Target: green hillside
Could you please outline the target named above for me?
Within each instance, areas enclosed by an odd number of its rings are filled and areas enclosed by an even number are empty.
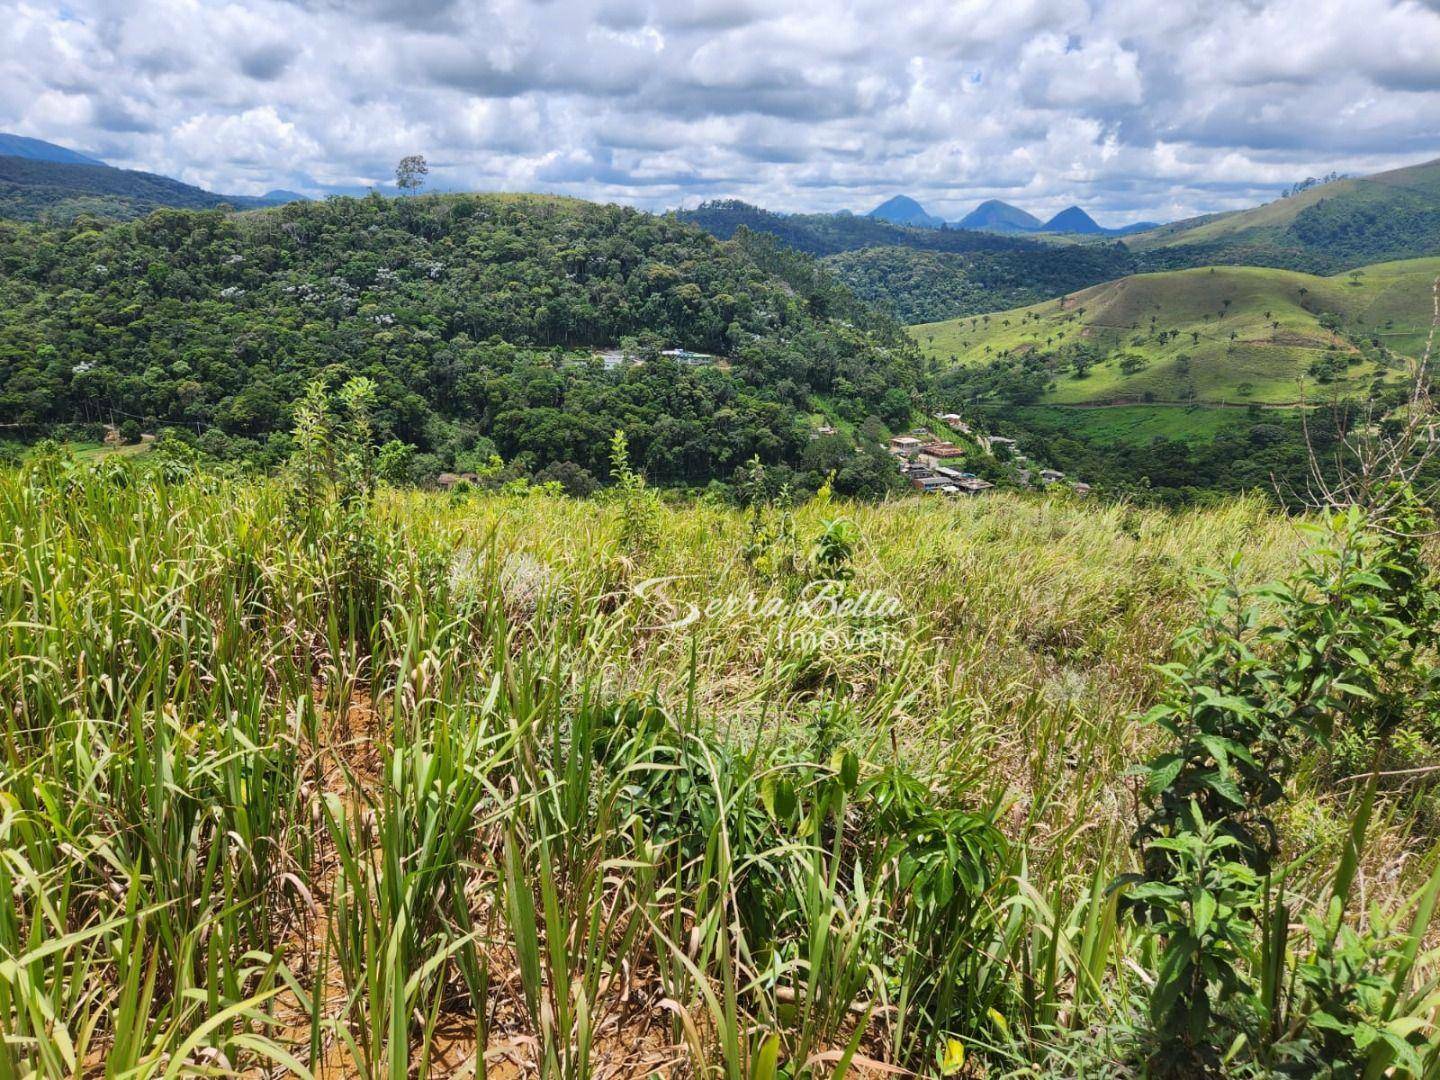
[[[140,217],[161,208],[206,209],[226,205],[239,209],[251,209],[291,201],[290,194],[274,193],[280,197],[251,197],[217,194],[168,177],[144,172],[115,168],[86,160],[66,161],[0,154],[0,217],[21,220],[69,220],[83,214],[106,218],[125,219]]]
[[[907,247],[873,247],[831,255],[823,260],[824,265],[861,298],[891,310],[902,322],[912,323],[992,311],[1037,302],[1134,271],[1134,260],[1122,247],[1112,245],[1034,246],[1022,250],[961,252],[919,250]]]
[[[216,455],[269,463],[285,451],[293,403],[314,377],[368,376],[376,383],[378,431],[412,446],[434,471],[481,464],[493,453],[536,470],[576,467],[604,477],[610,436],[622,427],[652,480],[680,485],[727,479],[750,458],[804,468],[816,481],[850,463],[814,462],[807,415],[818,396],[855,424],[872,415],[904,424],[910,416],[920,357],[899,325],[862,305],[811,259],[754,234],[724,244],[692,225],[623,208],[547,196],[439,196],[337,199],[248,213],[166,210],[140,220],[100,226],[83,218],[54,228],[0,221],[0,425],[45,431],[60,424],[128,419],[148,432],[170,425],[190,432]],[[592,355],[623,344],[644,363],[607,368]],[[673,347],[711,355],[717,361],[687,367],[660,355]],[[893,466],[881,460],[883,481],[895,481]]]
[[[737,200],[729,199],[709,201],[692,210],[677,211],[675,217],[698,226],[721,239],[729,239],[742,229],[772,235],[786,246],[818,257],[873,247],[905,247],[931,251],[969,252],[980,251],[1023,251],[1041,248],[1038,241],[962,228],[915,227],[876,217],[839,213],[781,214]]]
[[[1375,384],[1403,381],[1406,358],[1419,355],[1432,317],[1432,290],[1440,258],[1375,265],[1332,277],[1253,267],[1217,267],[1131,276],[1021,309],[911,327],[911,332],[929,357],[975,369],[974,395],[1057,404],[1171,402],[1292,404],[1304,400],[1367,396]]]
[[[778,214],[735,200],[718,200],[675,215],[725,240],[742,230],[770,235],[786,247],[822,258],[827,268],[859,297],[882,307],[906,323],[950,318],[1032,303],[1137,271],[1142,265],[1120,242],[1077,244],[1077,237],[1046,234],[1033,238],[963,227],[917,228],[850,214]]]
[[[1201,260],[1210,263],[1246,263],[1328,273],[1379,261],[1440,254],[1440,159],[1367,177],[1339,179],[1249,210],[1205,216],[1171,224],[1127,237],[1126,246],[1138,253],[1149,253],[1150,261],[1158,265],[1195,265]]]
[[[786,246],[828,259],[834,272],[860,296],[886,306],[905,322],[952,318],[1031,303],[1124,275],[1213,266],[1256,266],[1327,275],[1378,262],[1440,255],[1440,164],[1439,160],[1362,178],[1350,178],[1321,183],[1254,209],[1205,216],[1157,227],[1080,232],[1043,232],[1039,221],[1005,204],[989,202],[951,228],[912,228],[875,218],[841,214],[778,214],[735,200],[714,201],[677,215],[726,240],[741,228],[771,234]],[[1065,211],[1045,227],[1084,229],[1096,227],[1082,212]],[[1028,224],[1008,219],[1019,213]]]

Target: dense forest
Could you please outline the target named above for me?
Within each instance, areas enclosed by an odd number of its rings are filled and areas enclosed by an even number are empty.
[[[1036,249],[964,252],[930,251],[899,247],[866,248],[826,257],[823,264],[860,297],[888,309],[907,325],[1024,306],[1130,274],[1136,261],[1121,245],[1043,246]]]
[[[971,410],[988,429],[1018,438],[1029,458],[1096,486],[1107,495],[1142,505],[1175,508],[1256,491],[1298,509],[1312,486],[1312,455],[1329,470],[1339,455],[1348,457],[1343,437],[1356,423],[1356,406],[1318,409],[1303,422],[1297,412],[1251,408],[1234,424],[1210,438],[1157,437],[1145,443],[1093,436],[1066,422],[1063,411],[1001,405]],[[1007,469],[996,468],[996,480],[1003,480]]]
[[[916,323],[1005,309],[1046,299],[1135,272],[1139,265],[1121,243],[1069,244],[966,229],[906,227],[876,218],[841,214],[776,214],[736,200],[720,200],[677,215],[725,240],[745,231],[770,235],[788,248],[816,256],[857,295],[894,313],[903,322]]]
[[[501,455],[536,470],[566,465],[604,477],[609,434],[623,427],[639,460],[658,482],[694,484],[729,476],[749,458],[799,467],[812,442],[806,414],[818,396],[846,420],[907,422],[920,372],[917,351],[897,324],[865,306],[808,259],[754,234],[724,244],[692,225],[627,209],[545,197],[433,196],[397,200],[375,197],[286,206],[250,214],[165,210],[134,222],[105,224],[83,217],[59,226],[0,224],[0,424],[44,426],[76,421],[128,423],[132,429],[182,425],[216,455],[272,461],[285,453],[291,406],[311,378],[367,375],[379,386],[379,434],[412,446],[432,470]],[[646,363],[607,371],[592,352],[623,344]],[[684,368],[658,354],[675,346],[715,356],[715,363]]]

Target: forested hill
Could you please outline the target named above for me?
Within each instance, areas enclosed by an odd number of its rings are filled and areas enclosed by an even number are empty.
[[[695,226],[622,208],[537,196],[430,196],[406,199],[336,199],[248,213],[165,210],[138,221],[104,225],[83,217],[61,227],[0,223],[0,423],[39,423],[130,417],[143,426],[186,425],[216,451],[252,455],[281,452],[291,403],[314,375],[367,375],[380,385],[382,437],[398,437],[448,464],[492,448],[537,467],[568,462],[603,474],[608,437],[624,426],[641,461],[662,482],[698,482],[730,474],[752,455],[795,464],[811,442],[802,415],[818,394],[856,423],[874,414],[905,421],[918,375],[918,352],[893,321],[871,312],[809,259],[760,236],[722,243]],[[592,350],[633,336],[651,361],[616,374],[587,359]],[[718,355],[725,362],[687,369],[654,354],[672,346]]]
[[[1032,250],[967,252],[929,251],[898,247],[872,248],[835,254],[822,263],[859,297],[891,311],[903,322],[912,324],[984,313],[1031,304],[1132,273],[1136,262],[1122,246],[1107,244],[1038,247]]]
[[[67,220],[83,214],[120,219],[140,217],[161,208],[205,209],[226,205],[240,210],[286,202],[289,198],[251,197],[216,194],[165,176],[107,166],[98,162],[59,160],[0,154],[0,218]],[[52,148],[58,152],[67,152],[61,147]]]
[[[723,240],[732,237],[739,228],[773,235],[788,247],[819,257],[874,247],[908,247],[922,250],[961,252],[1040,250],[1046,247],[1042,242],[974,230],[905,226],[880,218],[843,213],[831,214],[779,214],[736,200],[718,200],[702,204],[697,209],[677,212],[677,218],[700,226]]]
[[[1139,265],[1122,243],[1080,244],[1050,242],[970,229],[907,227],[877,218],[838,214],[776,214],[736,200],[710,202],[676,215],[724,239],[745,231],[770,235],[789,248],[822,257],[823,265],[859,296],[886,309],[904,322],[922,322],[982,313],[1037,302],[1132,273]]]

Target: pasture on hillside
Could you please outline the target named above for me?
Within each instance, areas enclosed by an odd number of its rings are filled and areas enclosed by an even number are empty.
[[[1068,361],[1058,363],[1041,400],[1047,403],[1290,403],[1369,398],[1376,383],[1399,384],[1407,377],[1403,360],[1420,355],[1433,314],[1433,284],[1440,271],[1440,258],[1377,265],[1327,278],[1281,270],[1250,267],[1215,267],[1131,276],[1026,308],[912,327],[910,331],[927,355],[944,364],[979,365],[1002,357],[1061,356],[1083,344],[1094,354],[1094,364],[1079,375]],[[1371,344],[1369,354],[1354,343],[1359,338]],[[1380,346],[1396,358],[1382,363]]]

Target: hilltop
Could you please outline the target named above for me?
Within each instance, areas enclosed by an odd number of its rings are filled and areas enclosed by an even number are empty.
[[[675,218],[697,225],[721,239],[729,239],[741,228],[774,236],[787,247],[820,257],[873,247],[904,247],[922,250],[959,252],[1039,250],[1043,245],[1035,241],[967,229],[921,227],[899,224],[878,216],[846,214],[779,214],[736,199],[706,201],[695,209],[676,211]]]
[[[1440,258],[1374,265],[1350,274],[1328,277],[1265,268],[1221,267],[1136,275],[1084,289],[1052,301],[998,313],[912,327],[911,331],[928,356],[986,370],[995,380],[990,390],[1050,403],[1176,402],[1285,403],[1337,396],[1365,398],[1374,385],[1403,379],[1404,358],[1419,355],[1432,315],[1432,289]]]
[[[1055,239],[1065,237],[1119,237],[1156,227],[1154,222],[1139,222],[1115,228],[1102,227],[1080,206],[1070,206],[1043,222],[1025,210],[999,200],[991,199],[982,203],[958,222],[956,226],[1004,234],[1029,234],[1041,239]]]
[[[1053,216],[1043,226],[1044,231],[1088,235],[1096,235],[1106,232],[1087,212],[1077,206],[1071,206]]]
[[[1337,179],[1248,210],[1209,215],[1170,224],[1127,237],[1126,244],[1159,265],[1169,261],[1254,264],[1329,273],[1361,265],[1440,253],[1440,159],[1366,177]]]

